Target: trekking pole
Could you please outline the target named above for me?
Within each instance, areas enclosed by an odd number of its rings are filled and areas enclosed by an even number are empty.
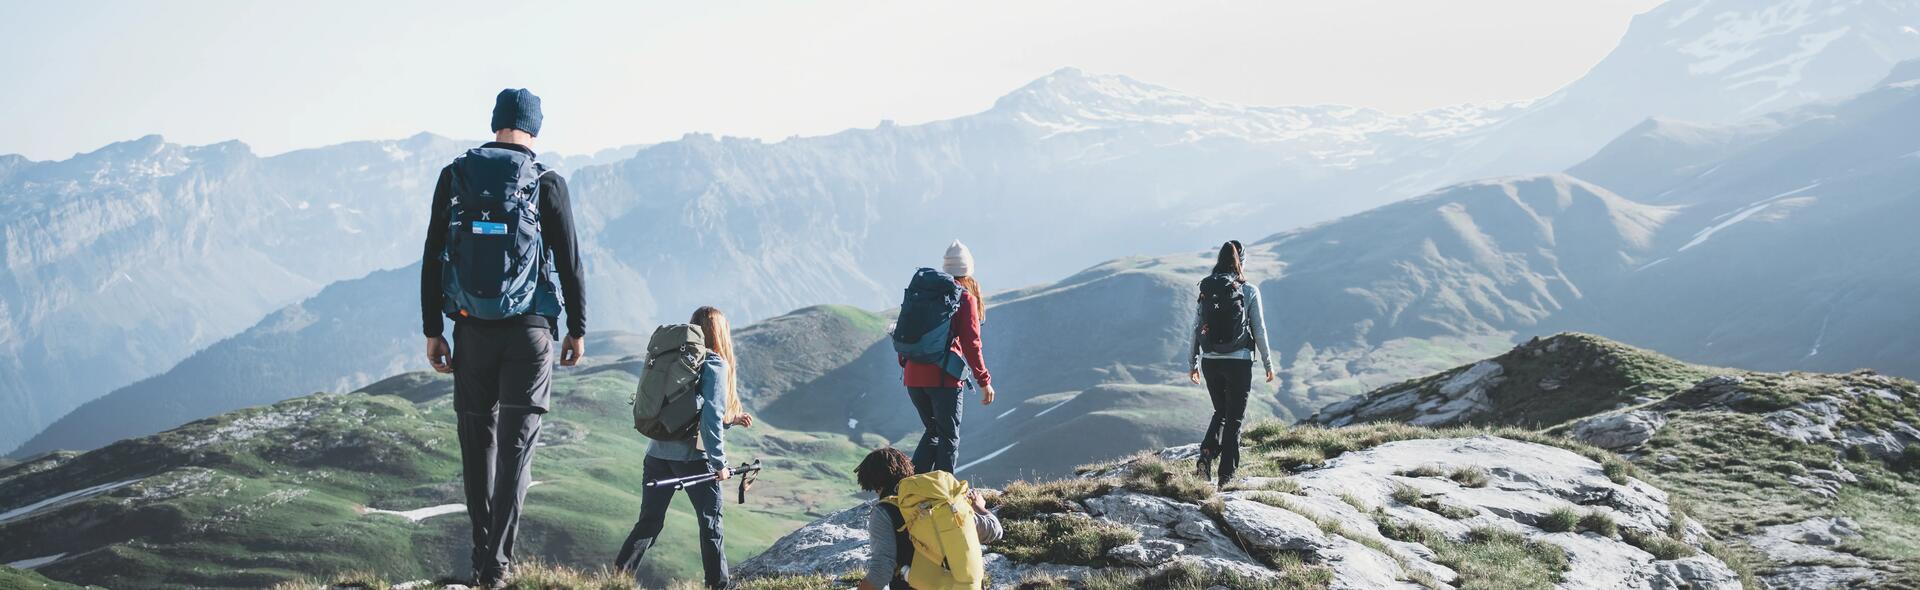
[[[746,500],[746,495],[757,479],[757,474],[761,471],[760,460],[756,459],[748,463],[743,463],[741,467],[735,469],[735,475],[740,477],[738,492],[738,503],[744,504]]]

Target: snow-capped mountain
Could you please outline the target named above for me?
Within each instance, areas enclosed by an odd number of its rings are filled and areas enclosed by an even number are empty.
[[[1845,98],[1867,90],[1894,64],[1920,56],[1920,4],[1901,0],[1673,0],[1635,18],[1618,46],[1588,73],[1515,116],[1463,140],[1453,163],[1434,180],[1444,183],[1453,179],[1562,170],[1590,156],[1601,145],[1650,117],[1717,123],[1735,122],[1813,102]]]
[[[454,141],[423,135],[399,141],[363,142],[260,158],[237,141],[193,148],[164,142],[158,135],[116,144],[60,162],[31,162],[12,157],[0,170],[0,234],[5,236],[6,271],[0,275],[0,402],[0,446],[13,446],[83,401],[167,368],[194,351],[253,324],[274,309],[315,292],[325,285],[417,258],[419,228],[427,221],[423,203],[439,166],[460,149]]]

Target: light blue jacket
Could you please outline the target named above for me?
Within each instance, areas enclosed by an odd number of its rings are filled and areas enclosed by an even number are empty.
[[[1246,320],[1250,325],[1252,335],[1263,366],[1268,372],[1272,372],[1273,368],[1267,333],[1259,290],[1252,283],[1242,283],[1241,290],[1246,308]],[[1254,350],[1244,349],[1227,353],[1203,352],[1201,336],[1201,328],[1204,323],[1204,308],[1197,302],[1190,349],[1191,369],[1197,371],[1203,358],[1252,360]]]
[[[685,440],[673,441],[653,440],[646,456],[673,461],[692,461],[704,459],[712,470],[717,471],[727,466],[724,445],[725,384],[728,371],[726,361],[716,354],[710,353],[702,363],[699,396],[696,402],[700,409],[698,434]]]

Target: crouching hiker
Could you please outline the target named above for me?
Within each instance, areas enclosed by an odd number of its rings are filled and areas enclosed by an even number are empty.
[[[1001,522],[986,507],[984,499],[966,483],[941,470],[917,475],[909,456],[889,446],[872,452],[854,470],[861,489],[877,493],[880,498],[869,511],[868,526],[870,550],[864,579],[858,584],[858,590],[878,590],[886,588],[921,590],[980,590],[985,579],[982,545],[999,540],[1003,533]]]
[[[615,567],[635,575],[649,548],[655,543],[676,489],[686,490],[697,517],[706,586],[719,590],[730,584],[724,548],[722,525],[723,492],[719,482],[733,477],[725,461],[724,429],[733,426],[751,427],[753,420],[742,410],[737,393],[735,360],[728,319],[717,308],[703,307],[695,311],[689,324],[661,326],[651,336],[634,405],[635,428],[653,440],[643,462],[643,477],[648,483],[642,493],[641,514],[615,559]],[[673,485],[654,485],[674,479],[707,474],[717,476],[697,483]]]

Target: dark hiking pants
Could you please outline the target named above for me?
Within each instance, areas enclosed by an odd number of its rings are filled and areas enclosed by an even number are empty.
[[[454,331],[455,403],[467,506],[472,528],[472,566],[485,580],[505,577],[512,558],[514,540],[527,489],[531,481],[531,463],[543,416],[548,406],[553,349],[552,334],[549,328],[499,324],[456,324]]]
[[[709,588],[726,588],[730,582],[724,551],[722,516],[723,493],[719,481],[709,481],[685,487],[698,519],[701,553],[706,583]],[[615,567],[635,574],[647,551],[657,541],[675,491],[670,485],[643,488],[640,516],[616,557]],[[706,474],[711,471],[705,461],[674,461],[648,456],[643,462],[643,478],[648,481]]]
[[[909,394],[924,428],[923,434],[912,455],[915,472],[920,473],[936,470],[954,473],[959,437],[958,433],[962,416],[962,390],[957,387],[909,387]]]
[[[1201,442],[1202,455],[1215,457],[1218,462],[1218,480],[1223,486],[1230,481],[1238,467],[1240,450],[1240,434],[1252,381],[1252,359],[1224,359],[1202,358],[1201,369],[1212,403],[1213,413],[1208,428]]]

